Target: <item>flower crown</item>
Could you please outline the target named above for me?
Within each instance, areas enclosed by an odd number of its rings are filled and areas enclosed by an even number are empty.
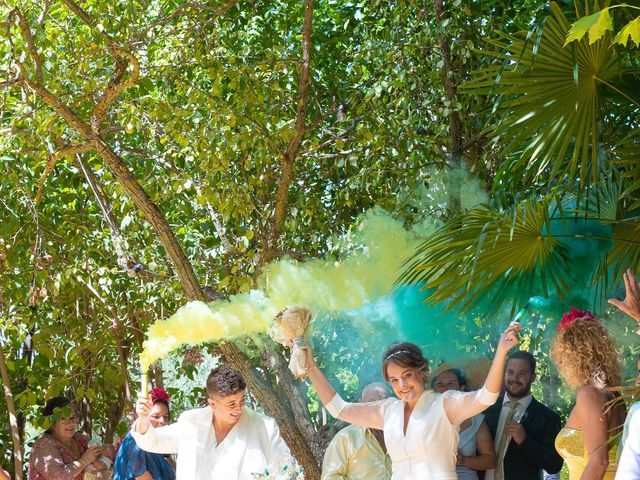
[[[570,312],[564,314],[562,319],[559,323],[557,327],[558,329],[558,333],[562,332],[566,328],[571,327],[577,319],[585,319],[589,320],[596,321],[594,315],[588,310],[581,310],[574,308],[576,307],[571,306]]]
[[[168,394],[164,389],[158,388],[153,388],[150,393],[152,402],[154,403],[157,401],[164,401],[168,403],[169,403],[170,399],[170,398]]]

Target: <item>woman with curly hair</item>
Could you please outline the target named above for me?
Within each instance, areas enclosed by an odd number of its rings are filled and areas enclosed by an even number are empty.
[[[556,437],[556,448],[567,464],[569,469],[570,480],[613,480],[615,473],[616,448],[612,448],[612,438],[621,430],[626,414],[626,409],[622,401],[608,404],[620,396],[608,389],[621,384],[621,365],[619,355],[613,340],[603,325],[588,311],[578,310],[571,306],[571,312],[565,314],[558,326],[558,334],[551,348],[551,356],[565,382],[576,391],[576,402],[565,426]]]

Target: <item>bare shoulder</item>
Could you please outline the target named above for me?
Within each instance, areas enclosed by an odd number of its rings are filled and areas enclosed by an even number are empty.
[[[607,397],[604,391],[592,385],[588,385],[579,388],[576,393],[576,407],[580,404],[596,404],[600,406],[604,404],[607,400]]]

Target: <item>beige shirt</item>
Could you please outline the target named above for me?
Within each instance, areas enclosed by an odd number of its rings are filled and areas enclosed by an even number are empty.
[[[337,433],[329,444],[325,453],[322,468],[322,480],[389,480],[391,476],[391,460],[382,449],[378,441],[370,430],[356,425],[349,425]]]

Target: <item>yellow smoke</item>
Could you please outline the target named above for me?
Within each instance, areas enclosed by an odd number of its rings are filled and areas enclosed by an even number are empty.
[[[339,261],[330,261],[317,259],[305,262],[297,262],[287,259],[276,262],[265,270],[259,281],[260,289],[230,297],[229,301],[218,301],[208,304],[196,301],[188,303],[168,319],[155,322],[148,330],[141,361],[143,369],[181,345],[199,343],[267,331],[275,315],[289,305],[307,305],[322,311],[337,311],[357,308],[367,302],[391,291],[402,262],[412,253],[417,243],[415,235],[406,231],[400,223],[392,219],[386,212],[377,209],[368,213],[352,232],[340,240],[341,252]]]

